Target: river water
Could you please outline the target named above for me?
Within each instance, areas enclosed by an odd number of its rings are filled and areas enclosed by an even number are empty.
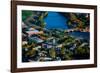
[[[64,17],[64,16],[57,12],[48,12],[48,15],[45,19],[46,25],[47,23],[46,27],[47,29],[56,28],[64,29],[68,29],[67,24],[66,25],[67,18]]]
[[[63,30],[68,29],[69,29],[66,22],[67,21],[67,17],[66,17],[61,14],[57,12],[48,12],[48,16],[44,19],[46,23],[46,27],[47,29],[56,28],[65,29]],[[70,32],[69,35],[73,36],[79,38],[77,37],[87,39],[89,40],[90,36],[89,38],[90,34],[89,32]]]

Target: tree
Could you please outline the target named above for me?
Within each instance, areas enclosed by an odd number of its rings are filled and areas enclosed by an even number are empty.
[[[27,18],[28,17],[32,15],[33,14],[32,11],[28,11],[24,10],[22,12],[22,21],[26,20]]]
[[[66,48],[62,47],[61,50],[61,54],[64,54],[62,55],[66,54]]]
[[[49,51],[50,57],[54,59],[55,59],[56,55],[55,49],[53,48],[52,47]]]
[[[30,49],[26,54],[26,56],[27,56],[31,57],[36,55],[36,51],[33,47],[31,51]]]
[[[73,52],[67,49],[65,54],[64,57],[66,60],[70,60],[73,59]]]
[[[75,52],[76,57],[75,55],[75,57],[78,59],[87,59],[91,56],[88,55],[90,55],[90,51],[89,48],[84,46],[85,47],[78,47]]]
[[[47,24],[43,21],[42,20],[40,25],[43,29],[46,25]]]

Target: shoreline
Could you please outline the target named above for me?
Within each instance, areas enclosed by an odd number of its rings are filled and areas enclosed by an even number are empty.
[[[67,32],[72,32],[76,31],[83,32],[91,32],[88,30],[91,30],[87,28],[85,29],[74,28],[72,29],[68,29],[64,31]]]

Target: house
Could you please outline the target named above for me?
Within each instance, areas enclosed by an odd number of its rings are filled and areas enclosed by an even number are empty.
[[[34,31],[36,29],[32,28],[27,29],[30,31]]]
[[[22,41],[22,45],[25,45],[29,43],[26,41]]]
[[[28,27],[23,21],[22,24],[22,28],[27,28]]]
[[[38,34],[43,34],[43,31],[39,31],[35,29],[31,31],[26,31],[26,32],[30,38],[31,35]]]
[[[38,47],[33,48],[33,50],[37,50],[42,47],[40,46],[36,46]]]
[[[44,48],[49,48],[47,49],[54,47],[52,45],[47,43],[43,43],[42,46]]]

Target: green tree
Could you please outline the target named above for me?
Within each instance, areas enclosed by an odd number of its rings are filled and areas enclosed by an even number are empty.
[[[32,11],[28,11],[24,10],[22,12],[22,21],[26,20],[27,18],[28,17],[32,15],[33,14]]]
[[[62,47],[61,50],[61,54],[64,54],[62,55],[66,54],[66,48]]]
[[[70,60],[73,59],[73,52],[71,52],[71,51],[67,49],[66,54],[64,56],[66,60]]]
[[[77,50],[77,54],[82,54],[86,51],[81,47],[78,47]]]
[[[49,51],[49,53],[50,57],[54,59],[56,57],[56,53],[54,48],[51,48]]]

